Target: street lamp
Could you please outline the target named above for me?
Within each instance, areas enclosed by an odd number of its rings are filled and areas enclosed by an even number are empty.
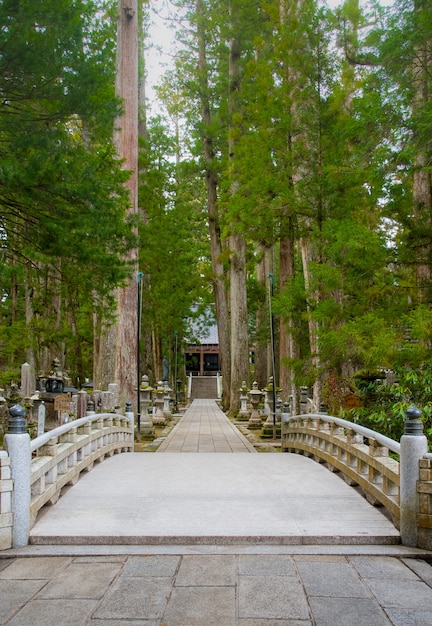
[[[273,439],[277,438],[276,437],[276,391],[275,358],[275,349],[274,326],[274,317],[272,311],[272,302],[274,287],[274,278],[273,274],[269,273],[268,275],[269,281],[269,304],[270,326],[271,342],[272,364],[272,387],[273,409]]]
[[[140,351],[141,329],[142,303],[142,286],[141,279],[144,275],[143,272],[138,272],[137,277],[137,282],[138,286],[137,291],[137,423],[138,433],[140,433],[141,419],[140,389],[141,380],[140,367]]]

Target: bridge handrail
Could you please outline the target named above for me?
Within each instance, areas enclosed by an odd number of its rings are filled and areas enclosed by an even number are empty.
[[[367,438],[373,438],[378,443],[384,447],[386,447],[393,452],[398,455],[400,454],[400,443],[373,430],[362,426],[356,423],[346,420],[325,414],[317,413],[308,413],[306,414],[301,414],[287,417],[284,421],[286,423],[298,419],[319,419],[330,423],[332,422],[341,427],[353,430],[359,434]]]
[[[343,419],[319,413],[308,413],[292,416],[282,413],[281,449],[285,451],[300,453],[326,465],[331,471],[340,472],[349,485],[360,487],[366,497],[372,504],[384,506],[389,513],[395,526],[399,528],[400,510],[400,471],[399,462],[389,456],[389,450],[400,456],[400,443],[372,430]],[[364,438],[368,440],[369,446],[365,443]]]
[[[44,445],[48,444],[51,439],[65,434],[71,430],[82,426],[90,422],[97,421],[101,419],[118,418],[126,419],[132,423],[132,419],[126,415],[120,415],[113,413],[94,413],[75,420],[73,420],[60,426],[48,431],[32,440],[30,443],[30,450],[32,453]]]
[[[90,471],[94,464],[118,453],[134,451],[134,415],[127,403],[125,414],[89,412],[85,417],[66,423],[43,434],[31,441],[25,429],[25,420],[13,423],[10,431],[5,436],[7,448],[6,457],[0,456],[1,478],[8,476],[12,479],[7,482],[8,496],[10,503],[9,515],[5,518],[0,507],[0,524],[7,527],[8,540],[14,548],[27,545],[31,527],[35,523],[38,512],[46,504],[53,504],[60,498],[64,486],[76,484],[82,471]],[[0,549],[2,549],[2,536],[0,532]]]

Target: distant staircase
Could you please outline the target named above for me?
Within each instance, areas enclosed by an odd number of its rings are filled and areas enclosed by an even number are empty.
[[[192,379],[191,395],[191,399],[218,399],[217,378],[216,376],[193,376]]]

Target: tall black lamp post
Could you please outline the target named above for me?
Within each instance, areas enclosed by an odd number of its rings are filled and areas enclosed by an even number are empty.
[[[137,423],[138,433],[140,433],[141,411],[140,385],[141,381],[140,364],[140,352],[141,330],[142,304],[142,284],[141,280],[143,276],[143,272],[138,272],[137,277],[137,347]]]
[[[272,311],[272,301],[274,289],[274,277],[272,273],[268,274],[269,282],[269,305],[270,327],[271,343],[272,365],[272,388],[273,410],[273,439],[277,438],[276,437],[276,395],[275,352],[274,322],[274,317]]]
[[[175,388],[175,412],[178,413],[178,392],[177,387],[178,389],[177,380],[177,364],[178,342],[178,335],[177,331],[174,331],[175,342],[175,346],[174,373],[174,379],[176,387]]]

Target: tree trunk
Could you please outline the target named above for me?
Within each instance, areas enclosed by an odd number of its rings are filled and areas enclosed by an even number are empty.
[[[240,407],[239,391],[243,381],[250,386],[249,363],[248,328],[247,309],[246,284],[246,260],[245,256],[246,248],[243,236],[239,234],[230,235],[230,294],[231,316],[231,378],[230,401],[230,413],[236,413]]]
[[[256,315],[256,320],[257,336],[255,348],[254,371],[254,380],[258,383],[258,387],[261,389],[267,385],[269,377],[272,371],[272,362],[271,364],[272,353],[270,341],[269,314],[268,306],[266,306],[267,300],[269,274],[274,274],[273,261],[273,247],[265,247],[262,252],[261,259],[258,263],[256,270],[258,283],[260,283],[266,296]]]
[[[231,225],[231,234],[229,238],[230,260],[230,306],[231,324],[230,328],[231,344],[231,374],[230,397],[230,413],[236,413],[240,407],[240,389],[244,380],[246,385],[250,385],[247,304],[246,265],[246,243],[242,233],[237,232],[237,224],[233,221]],[[230,120],[229,147],[229,154],[231,185],[231,194],[233,198],[238,191],[238,183],[236,179],[234,170],[235,158],[234,119],[240,108],[241,72],[241,5],[233,2],[230,6],[230,17],[231,35],[229,51],[229,98],[228,105]]]
[[[319,295],[317,291],[311,291],[311,279],[310,266],[313,259],[311,243],[307,238],[302,237],[299,242],[302,259],[304,280],[307,297],[307,308],[309,335],[309,343],[311,358],[311,363],[314,379],[312,394],[312,398],[314,406],[314,411],[318,412],[320,408],[322,380],[320,373],[320,359],[318,339],[319,335],[319,329],[318,322],[313,319],[312,314],[312,307],[311,303],[315,301],[319,302]]]
[[[143,320],[150,319],[146,312],[148,305],[148,300],[145,295],[149,293],[150,287],[150,277],[144,274],[141,278],[142,291],[141,304],[142,310],[141,321],[142,325],[140,331],[141,338],[140,355],[140,367],[141,375],[147,375],[150,380],[154,380],[154,373],[152,353],[152,331],[150,323],[143,323]],[[138,77],[139,82],[138,87],[138,137],[144,142],[148,140],[147,123],[146,88],[145,73],[145,56],[144,47],[145,35],[140,23],[139,38],[139,54],[143,65]],[[140,217],[140,224],[147,224],[148,220],[148,215],[147,208],[139,203],[138,210]],[[142,167],[138,170],[139,179],[138,184],[145,182],[146,174],[146,169]],[[139,142],[138,147],[143,152],[146,148]]]
[[[217,194],[217,174],[213,165],[215,156],[213,140],[208,131],[212,123],[211,115],[209,93],[205,30],[203,21],[204,17],[204,9],[202,0],[197,0],[197,27],[199,58],[198,62],[200,73],[201,114],[203,125],[203,148],[205,167],[208,216],[209,226],[210,248],[212,268],[212,279],[215,301],[218,330],[220,367],[222,375],[223,395],[223,407],[227,410],[230,394],[231,366],[229,320],[228,301],[225,272],[222,260],[222,244],[220,233]]]
[[[130,214],[137,214],[138,208],[138,56],[138,21],[137,0],[131,0],[126,5],[120,0],[118,7],[118,30],[116,72],[116,92],[123,102],[123,114],[116,120],[114,138],[119,157],[124,161],[124,168],[132,173],[126,184],[130,197]],[[137,277],[138,263],[137,248],[130,250],[127,259],[133,269],[128,283],[124,288],[118,289],[116,294],[117,314],[115,322],[102,336],[98,346],[99,352],[95,358],[94,385],[106,389],[109,383],[114,382],[119,385],[119,395],[121,406],[128,400],[136,399],[137,373],[136,353],[137,341]]]
[[[284,362],[288,359],[291,360],[299,357],[299,350],[294,333],[294,321],[291,314],[288,319],[280,317],[280,376],[279,385],[281,388],[281,396],[283,400],[287,400],[291,395],[292,399],[292,409],[293,413],[297,413],[299,409],[299,394],[294,381],[294,370]],[[293,221],[293,217],[283,217],[281,224],[280,255],[280,292],[282,293],[289,287],[289,283],[294,279],[295,273],[295,243]]]
[[[413,195],[414,215],[417,223],[425,230],[431,228],[432,222],[432,180],[430,168],[430,155],[424,147],[423,131],[417,131],[414,135],[417,150],[414,160],[413,187]],[[413,63],[413,83],[414,87],[413,108],[413,117],[417,116],[426,109],[429,103],[430,95],[432,64],[432,42],[425,37],[421,44],[416,47]],[[428,243],[421,247],[419,261],[417,267],[417,284],[420,301],[429,301],[430,287],[432,276],[432,245]],[[421,27],[426,7],[424,0],[415,0],[414,7],[419,20],[419,31],[423,30]]]

